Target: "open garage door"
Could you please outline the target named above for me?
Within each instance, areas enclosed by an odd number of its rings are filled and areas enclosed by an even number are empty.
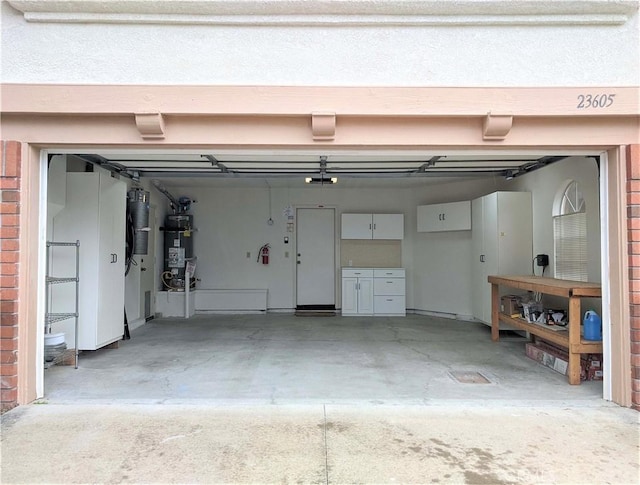
[[[64,153],[68,171],[110,174],[130,186],[148,189],[159,229],[173,210],[166,197],[155,189],[158,182],[178,199],[185,197],[191,202],[188,213],[193,217],[192,241],[196,273],[193,303],[197,314],[187,325],[155,311],[159,318],[144,327],[119,352],[151,337],[150,328],[154,326],[174,348],[163,347],[162,354],[175,356],[165,361],[153,352],[143,358],[143,367],[159,365],[173,376],[172,360],[191,366],[179,355],[181,347],[197,335],[201,352],[220,356],[215,381],[221,381],[230,371],[239,381],[250,378],[248,372],[279,374],[282,370],[276,362],[263,366],[258,362],[270,362],[293,339],[298,339],[307,354],[291,353],[291,364],[305,372],[316,372],[321,381],[329,379],[335,365],[352,365],[355,372],[367,375],[361,390],[348,390],[347,384],[336,386],[337,398],[426,399],[428,387],[432,396],[455,395],[449,371],[442,367],[420,378],[430,382],[426,388],[413,381],[414,394],[394,379],[381,388],[375,383],[381,372],[401,376],[407,365],[430,366],[423,356],[438,353],[448,366],[470,374],[477,373],[490,383],[502,386],[503,397],[508,399],[522,375],[504,366],[517,361],[516,369],[532,365],[523,375],[544,385],[546,371],[526,359],[523,339],[517,336],[492,345],[488,328],[482,325],[472,306],[473,291],[472,272],[472,227],[451,231],[417,231],[417,207],[477,199],[496,191],[529,193],[533,227],[529,253],[553,254],[553,206],[557,188],[569,178],[578,178],[591,213],[589,270],[596,280],[600,278],[599,173],[596,155],[569,153],[547,155],[524,153],[433,154],[402,151],[337,152],[333,155],[294,151],[277,154],[253,151],[201,155],[179,151],[127,151],[102,150]],[[349,265],[347,251],[406,268],[406,306],[409,317],[393,319],[390,324],[401,336],[399,341],[388,340],[381,320],[342,318],[325,322],[274,316],[280,312],[291,313],[299,305],[341,305],[333,299],[340,267]],[[230,332],[239,322],[208,306],[199,308],[199,289],[247,304],[253,292],[264,291],[267,322],[250,319],[237,338],[247,329],[262,337],[255,342],[233,349],[207,348],[205,332],[210,324]],[[399,241],[343,241],[332,231],[335,219],[342,212],[404,214],[405,238]],[[208,392],[227,398],[246,394],[238,388],[205,385],[201,388],[169,378],[169,394],[152,386],[122,391],[122,396],[141,398],[136,389],[149,395],[205,397]],[[304,244],[319,244],[321,248],[342,250],[321,265],[329,279],[326,287],[299,274]],[[165,235],[157,230],[154,240],[159,247],[154,256],[155,300],[165,303],[174,298],[179,312],[183,311],[184,293],[168,291],[160,283],[165,270]],[[332,392],[325,385],[306,387],[304,376],[298,374],[295,385],[289,378],[272,381],[270,391],[283,402],[305,394],[317,397]],[[48,389],[53,397],[71,390],[74,374],[53,369]],[[602,397],[602,382],[589,382],[560,394],[587,399]],[[101,374],[99,368],[116,364],[98,354],[84,356],[88,365]],[[523,264],[536,275],[553,276],[553,257],[548,267],[538,267],[530,257]],[[489,367],[482,356],[499,344],[504,362]],[[268,243],[271,250],[268,266],[261,264],[256,248]],[[245,354],[249,367],[232,370],[229,358]],[[325,230],[304,212],[328,214]],[[267,387],[246,383],[256,396],[266,399]],[[414,332],[426,332],[407,348],[405,341]],[[234,313],[255,313],[255,307],[234,308]],[[442,338],[458,342],[452,348],[438,343]],[[296,218],[289,220],[286,209],[297,208]],[[377,371],[366,370],[383,356]],[[567,377],[551,374],[551,383]],[[280,344],[262,345],[263,338]],[[320,179],[320,183],[306,183],[307,179]]]

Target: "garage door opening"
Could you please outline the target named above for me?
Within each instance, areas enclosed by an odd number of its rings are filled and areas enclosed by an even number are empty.
[[[489,153],[339,152],[330,155],[304,152],[217,152],[206,155],[176,151],[63,150],[48,155],[47,241],[78,240],[85,260],[79,286],[85,308],[79,317],[81,329],[92,321],[92,342],[81,349],[78,370],[55,364],[44,372],[44,396],[53,399],[254,399],[284,402],[300,399],[424,402],[430,399],[597,399],[603,396],[602,381],[592,380],[570,387],[565,376],[525,356],[526,336],[503,324],[500,343],[491,343],[489,274],[520,274],[553,277],[557,263],[554,243],[553,206],[559,187],[569,179],[579,184],[585,201],[587,272],[589,282],[601,283],[600,160],[592,154]],[[375,287],[375,274],[371,275],[372,301],[401,298],[405,316],[368,309],[349,317],[303,318],[292,316],[298,302],[298,252],[296,208],[315,208],[335,210],[335,262],[330,270],[336,309],[345,311],[343,268],[402,270],[402,294],[387,294]],[[149,224],[136,229],[149,235],[148,251],[126,258],[126,194],[136,188],[148,192]],[[372,236],[344,237],[343,214],[402,215],[403,233],[382,238]],[[510,201],[477,223],[477,201],[499,194],[528,193],[530,234],[509,227],[523,219]],[[173,195],[189,199],[193,226],[178,229],[178,238],[167,239],[167,216],[173,214],[168,198],[156,189],[155,179]],[[162,277],[170,260],[181,264],[181,259],[193,259],[193,292],[169,291]],[[528,304],[540,300],[544,310],[567,311],[565,299],[521,293]],[[496,242],[517,235],[513,253],[493,244],[484,230],[480,252],[477,247],[479,226],[492,228]],[[59,322],[53,333],[64,333],[68,348],[75,338],[73,322]],[[478,373],[489,382],[461,382],[451,377],[457,373]],[[58,289],[48,295],[56,305],[67,305],[73,295]],[[335,184],[304,184],[306,175],[338,177]],[[421,207],[436,208],[436,227],[424,222]],[[583,302],[583,309],[602,314],[602,302],[596,298]],[[477,263],[486,263],[492,250],[504,260],[489,270]],[[449,208],[468,202],[468,213],[447,216]],[[186,231],[194,258],[181,254]],[[125,309],[132,338],[123,342]],[[83,193],[82,200],[94,199],[95,210],[73,198]],[[110,268],[118,268],[116,280],[101,277]],[[260,248],[269,247],[269,264],[263,264]],[[64,261],[53,259],[51,270],[64,269]],[[548,265],[537,265],[537,255],[548,256]],[[110,331],[98,324],[108,314]],[[359,292],[369,281],[356,281]],[[128,258],[129,273],[123,273]]]

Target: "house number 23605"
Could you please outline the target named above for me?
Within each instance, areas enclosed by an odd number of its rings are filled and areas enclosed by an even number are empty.
[[[594,95],[590,94],[584,94],[578,95],[578,100],[577,109],[598,108],[607,108],[613,105],[616,94],[598,94]]]

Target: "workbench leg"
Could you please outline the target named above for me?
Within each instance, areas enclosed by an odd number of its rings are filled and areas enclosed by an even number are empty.
[[[491,335],[492,341],[496,342],[499,341],[499,312],[500,306],[499,285],[492,283],[491,286]]]
[[[580,360],[581,354],[573,352],[573,349],[578,348],[581,341],[580,327],[581,317],[581,303],[580,298],[571,296],[569,299],[569,357],[568,378],[570,385],[579,385],[581,381],[581,371]]]

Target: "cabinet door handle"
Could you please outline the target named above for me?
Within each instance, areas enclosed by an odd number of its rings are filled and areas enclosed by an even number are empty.
[[[369,224],[369,228],[371,231],[372,227],[372,224]]]
[[[442,220],[445,221],[446,219],[445,215],[446,217],[446,215],[444,212],[442,215]]]

